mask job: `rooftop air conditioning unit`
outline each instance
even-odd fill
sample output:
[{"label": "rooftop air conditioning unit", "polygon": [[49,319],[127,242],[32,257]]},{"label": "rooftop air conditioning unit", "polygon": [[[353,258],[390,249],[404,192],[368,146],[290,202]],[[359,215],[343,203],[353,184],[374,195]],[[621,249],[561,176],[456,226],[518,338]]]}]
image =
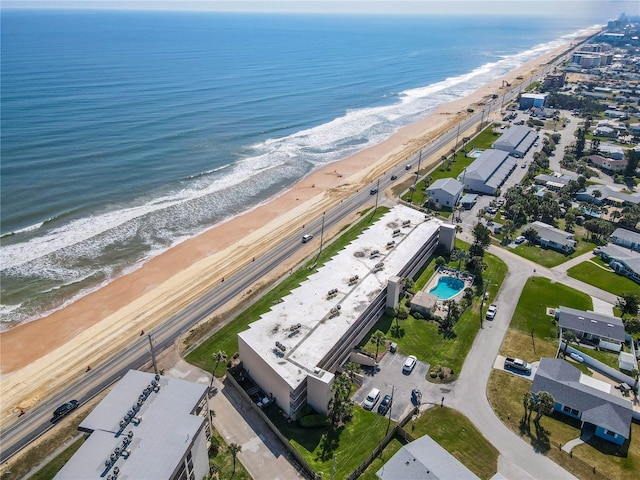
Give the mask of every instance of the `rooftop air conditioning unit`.
[{"label": "rooftop air conditioning unit", "polygon": [[134,425],[139,425],[141,423],[142,419],[142,417],[141,416],[137,416],[132,419],[132,423],[134,423]]}]

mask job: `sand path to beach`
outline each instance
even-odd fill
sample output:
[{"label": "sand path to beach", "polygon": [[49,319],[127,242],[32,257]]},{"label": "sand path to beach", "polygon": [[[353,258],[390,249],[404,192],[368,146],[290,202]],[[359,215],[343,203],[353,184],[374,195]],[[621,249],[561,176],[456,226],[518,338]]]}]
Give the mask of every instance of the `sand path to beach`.
[{"label": "sand path to beach", "polygon": [[[83,374],[87,365],[96,365],[117,352],[139,336],[141,330],[148,331],[161,323],[240,268],[266,252],[284,238],[301,231],[301,226],[308,223],[371,182],[468,116],[467,107],[483,109],[481,103],[494,94],[503,94],[502,81],[507,80],[513,87],[528,79],[581,40],[577,39],[531,61],[505,76],[479,89],[468,97],[443,106],[423,120],[402,129],[385,141],[348,158],[331,164],[310,174],[291,189],[268,203],[215,227],[200,235],[184,242],[150,261],[137,270],[110,283],[101,289],[46,317],[17,327],[0,335],[1,398],[0,421],[4,422],[14,418],[19,407],[30,408]],[[270,284],[313,252],[310,247],[302,249],[261,282]],[[442,154],[447,154],[453,145],[447,145],[441,151],[427,159],[424,167],[437,165]],[[240,299],[229,299],[227,310],[235,307]],[[460,137],[472,134],[473,127],[466,132],[460,132]]]}]

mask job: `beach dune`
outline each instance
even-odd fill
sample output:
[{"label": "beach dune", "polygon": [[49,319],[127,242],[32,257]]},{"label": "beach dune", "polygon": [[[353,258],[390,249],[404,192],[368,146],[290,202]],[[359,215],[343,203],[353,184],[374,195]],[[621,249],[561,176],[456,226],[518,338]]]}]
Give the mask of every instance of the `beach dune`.
[{"label": "beach dune", "polygon": [[[502,80],[506,80],[514,87],[521,82],[517,77],[526,79],[583,39],[576,40],[537,58],[507,75],[481,88],[468,97],[443,106],[423,120],[403,128],[384,142],[313,172],[274,200],[219,225],[196,237],[182,243],[153,259],[128,275],[118,278],[99,290],[44,318],[19,326],[1,334],[0,364],[1,368],[0,387],[2,398],[0,419],[3,423],[14,420],[19,409],[32,407],[85,372],[86,367],[97,365],[134,341],[141,341],[141,331],[148,332],[240,268],[266,252],[284,238],[302,231],[302,227],[357,191],[363,188],[468,116],[467,107],[482,108],[482,103],[493,95],[502,93]],[[310,245],[272,271],[270,275],[262,280],[262,285],[268,285],[312,253]],[[446,145],[440,152],[422,161],[425,168],[434,167],[453,145]],[[226,310],[233,308],[243,299],[243,295],[229,301]],[[468,131],[459,133],[468,136],[476,127],[472,126]]]}]

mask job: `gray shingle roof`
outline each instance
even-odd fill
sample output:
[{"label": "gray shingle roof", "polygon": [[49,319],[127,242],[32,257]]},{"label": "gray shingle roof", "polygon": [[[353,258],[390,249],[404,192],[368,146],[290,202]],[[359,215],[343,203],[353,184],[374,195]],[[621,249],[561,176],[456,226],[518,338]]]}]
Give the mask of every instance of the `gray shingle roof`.
[{"label": "gray shingle roof", "polygon": [[503,150],[512,150],[510,149],[525,151],[535,142],[537,135],[533,130],[523,125],[510,127],[493,145],[493,148]]},{"label": "gray shingle roof", "polygon": [[404,446],[380,469],[375,474],[382,480],[399,480],[403,479],[420,480],[480,480],[478,477],[430,437],[426,435]]},{"label": "gray shingle roof", "polygon": [[532,383],[531,392],[535,394],[541,391],[546,391],[553,395],[555,402],[582,412],[581,420],[617,433],[629,439],[633,411],[631,402],[599,390],[590,386],[580,383],[581,372],[564,360],[551,358],[542,358]]},{"label": "gray shingle roof", "polygon": [[640,253],[634,251],[628,248],[610,244],[601,248],[600,253],[606,255],[610,259],[615,260],[625,265],[635,273],[640,274]]},{"label": "gray shingle roof", "polygon": [[535,229],[541,240],[553,242],[559,245],[565,245],[575,247],[576,241],[573,239],[574,235],[568,232],[556,228],[543,222],[536,221],[525,226],[523,230],[531,228]]},{"label": "gray shingle roof", "polygon": [[625,339],[624,325],[621,319],[617,317],[591,312],[584,311],[562,306],[560,305],[558,318],[560,327],[613,339],[623,342]]},{"label": "gray shingle roof", "polygon": [[640,233],[638,233],[621,228],[616,228],[616,230],[611,234],[610,238],[615,238],[622,239],[626,241],[635,243],[640,245]]},{"label": "gray shingle roof", "polygon": [[463,184],[454,178],[443,178],[437,180],[431,184],[426,191],[442,190],[451,195],[456,195],[462,192],[463,188]]}]

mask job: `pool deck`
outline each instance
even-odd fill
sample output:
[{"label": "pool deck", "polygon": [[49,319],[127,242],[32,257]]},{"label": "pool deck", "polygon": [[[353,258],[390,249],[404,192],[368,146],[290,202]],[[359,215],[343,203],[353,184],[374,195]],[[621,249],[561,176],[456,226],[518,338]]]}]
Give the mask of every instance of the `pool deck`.
[{"label": "pool deck", "polygon": [[[464,282],[464,288],[457,294],[446,300],[453,300],[458,301],[463,295],[465,289],[472,286],[475,280],[473,275],[463,272],[445,267],[440,267],[434,274],[423,290],[424,292],[428,292],[437,285],[440,278],[445,277],[457,278]],[[438,300],[433,311],[433,315],[443,315],[447,313],[447,308],[444,304],[445,300]]]}]

